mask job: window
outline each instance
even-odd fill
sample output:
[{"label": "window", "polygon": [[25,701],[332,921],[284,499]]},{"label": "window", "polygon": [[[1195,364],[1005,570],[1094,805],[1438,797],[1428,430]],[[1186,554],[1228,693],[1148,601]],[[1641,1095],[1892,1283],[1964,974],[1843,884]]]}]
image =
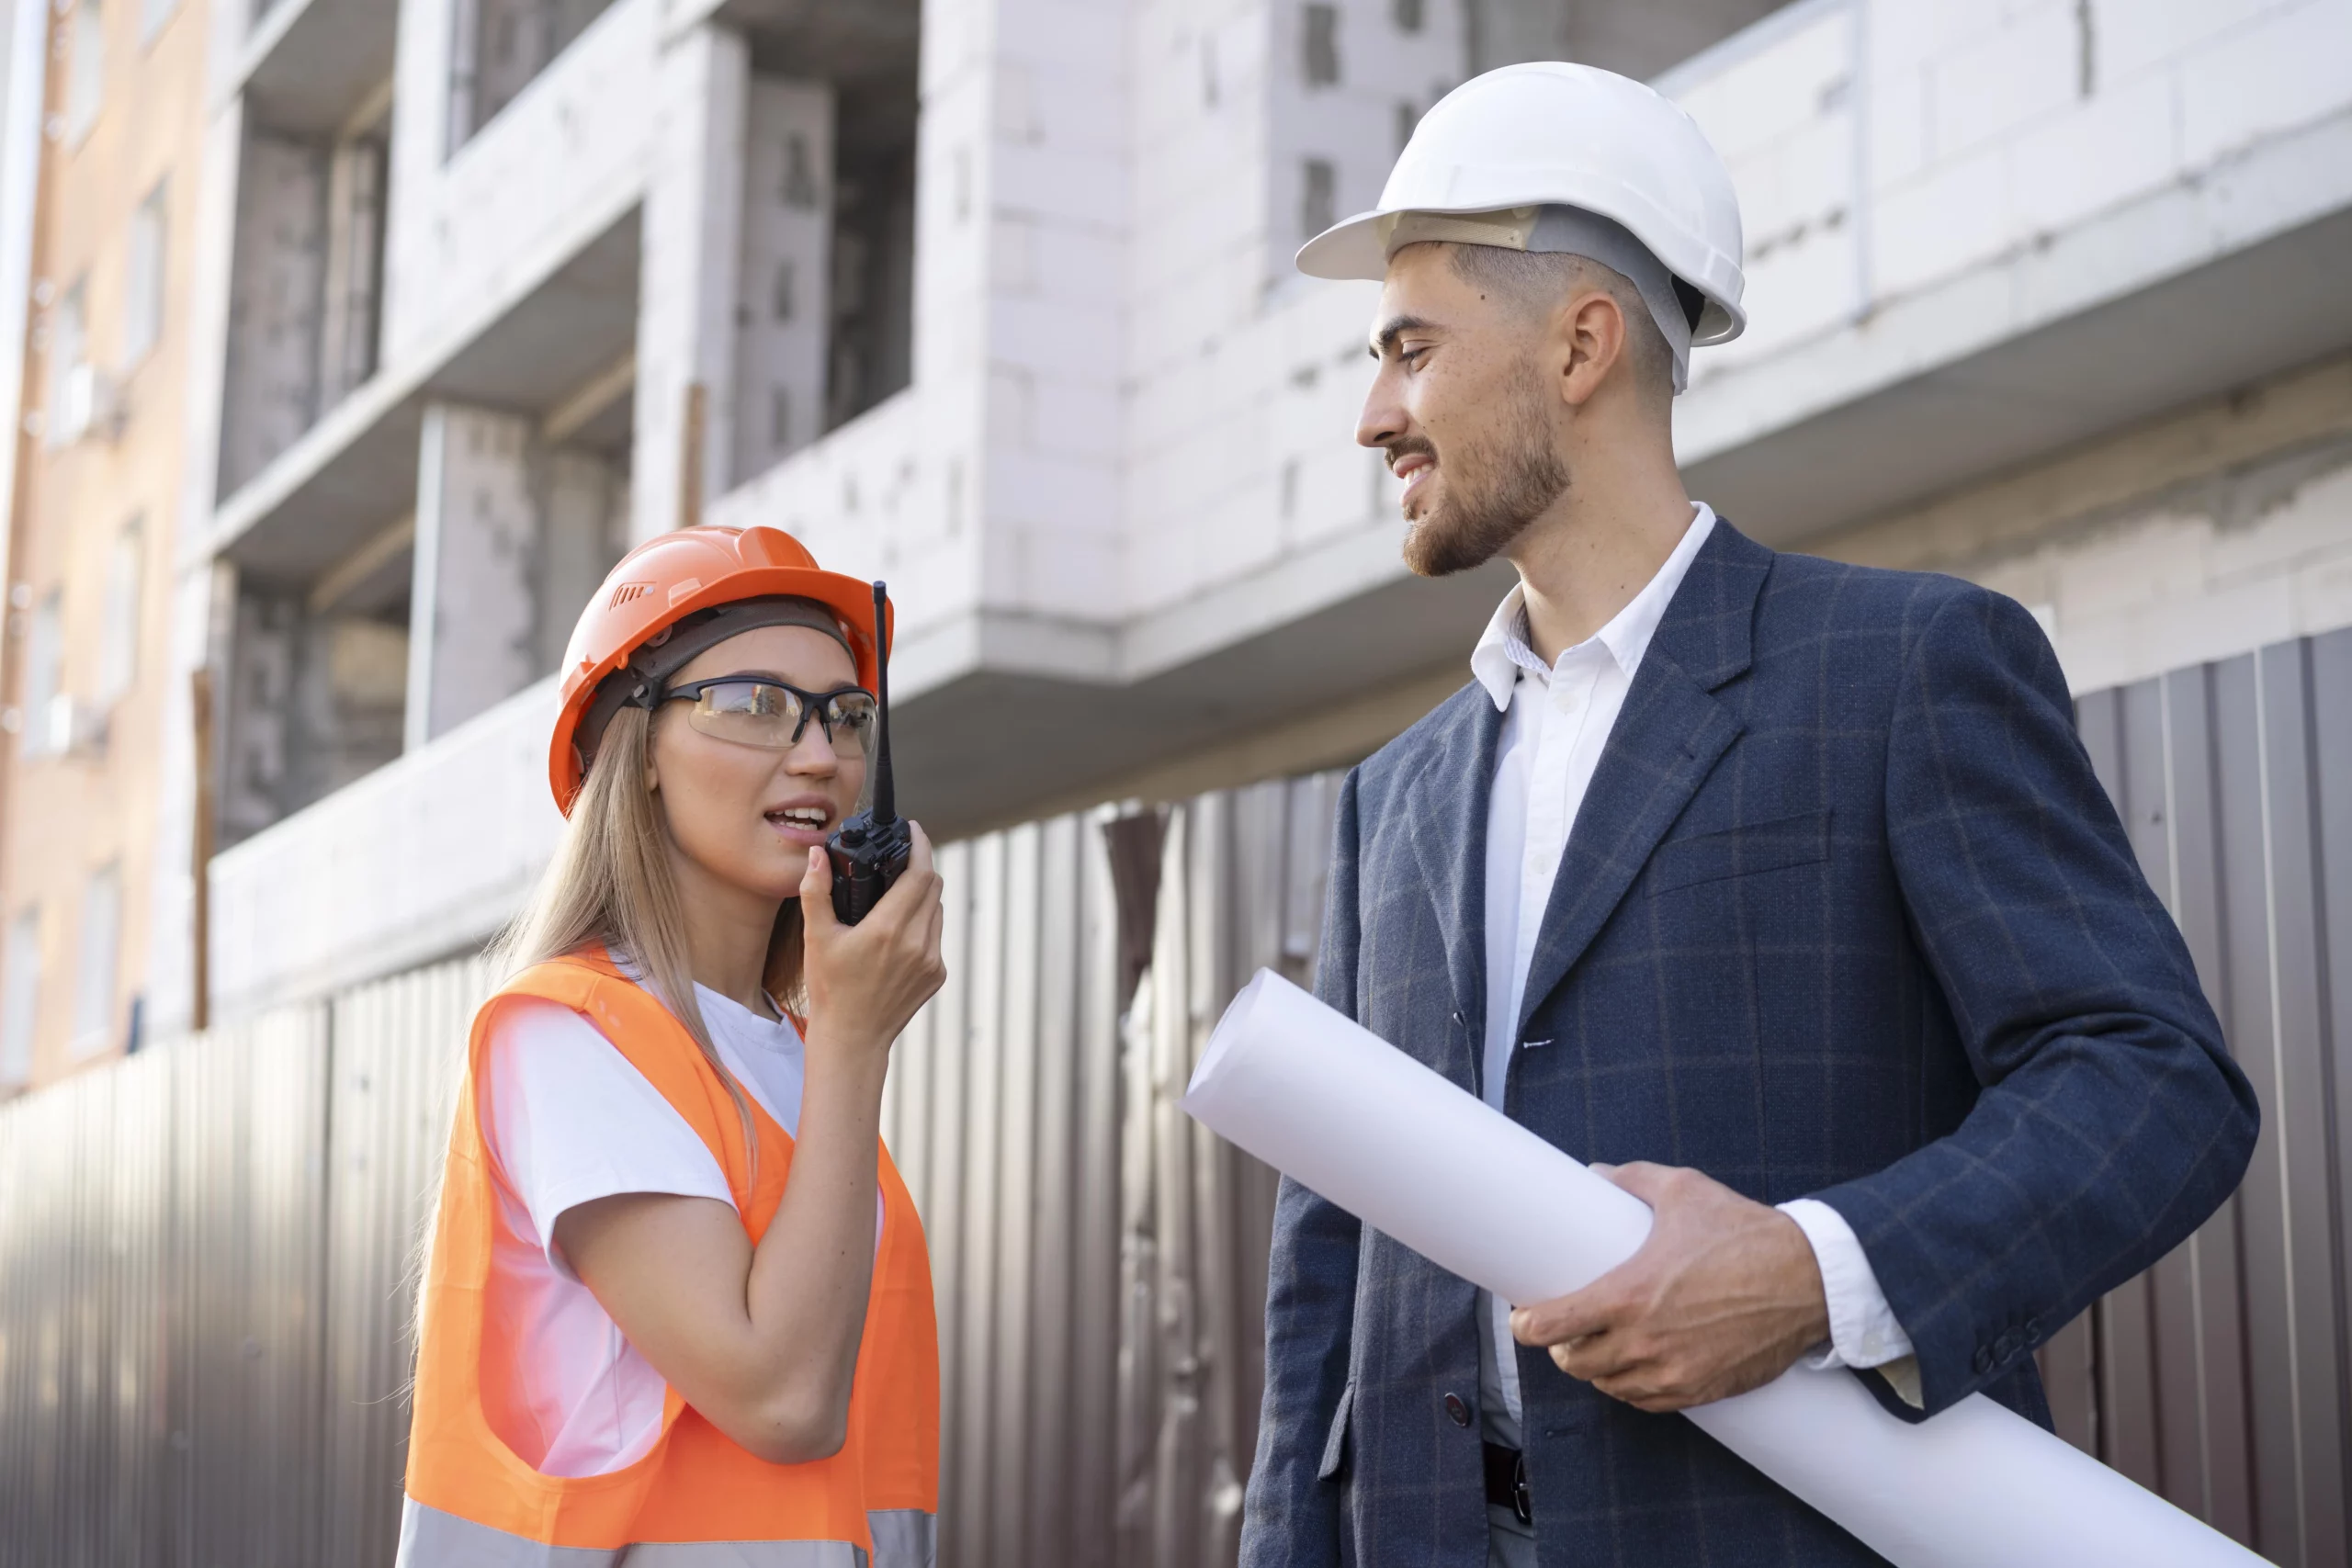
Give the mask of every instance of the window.
[{"label": "window", "polygon": [[77,1059],[103,1051],[112,1043],[121,912],[121,890],[119,866],[111,863],[91,875],[85,897],[78,963],[72,1053]]},{"label": "window", "polygon": [[1336,223],[1336,171],[1330,160],[1309,157],[1303,163],[1300,209],[1300,231],[1302,240],[1313,238]]},{"label": "window", "polygon": [[1399,31],[1409,34],[1420,32],[1426,17],[1424,0],[1393,0],[1392,14],[1395,25]]},{"label": "window", "polygon": [[49,750],[53,723],[51,714],[60,693],[62,649],[62,590],[52,590],[36,608],[28,631],[24,694],[23,754],[38,756]]},{"label": "window", "polygon": [[178,0],[141,0],[141,36],[142,44],[152,41],[155,36],[169,20],[177,8]]},{"label": "window", "polygon": [[380,124],[336,144],[329,158],[327,250],[321,344],[320,407],[331,406],[368,379],[376,370],[386,190],[387,148],[384,127]]},{"label": "window", "polygon": [[139,207],[132,219],[126,280],[123,366],[126,372],[153,351],[161,334],[164,312],[167,231],[167,184],[159,182]]},{"label": "window", "polygon": [[73,17],[64,110],[64,135],[68,145],[77,145],[87,136],[102,107],[105,77],[104,19],[100,0],[78,0]]},{"label": "window", "polygon": [[38,905],[23,909],[9,925],[4,963],[0,963],[0,1089],[21,1086],[29,1077],[38,1010],[40,972],[40,919]]},{"label": "window", "polygon": [[50,322],[46,362],[47,388],[43,426],[49,446],[65,446],[79,438],[88,422],[88,394],[79,384],[87,378],[79,374],[87,361],[86,280],[77,280],[60,300]]},{"label": "window", "polygon": [[135,517],[120,529],[109,551],[105,588],[104,617],[101,631],[97,698],[103,703],[111,704],[130,689],[136,678],[140,642],[143,540],[143,520]]},{"label": "window", "polygon": [[1303,77],[1309,85],[1330,85],[1339,83],[1340,74],[1338,43],[1339,10],[1334,4],[1307,4],[1304,8]]}]

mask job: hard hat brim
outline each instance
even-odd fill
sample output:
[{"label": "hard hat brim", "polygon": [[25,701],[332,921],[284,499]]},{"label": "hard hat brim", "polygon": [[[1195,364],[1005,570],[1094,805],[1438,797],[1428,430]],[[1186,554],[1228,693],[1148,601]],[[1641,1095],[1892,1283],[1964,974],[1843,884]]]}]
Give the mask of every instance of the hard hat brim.
[{"label": "hard hat brim", "polygon": [[[1307,241],[1295,254],[1295,264],[1302,274],[1321,279],[1385,281],[1388,261],[1381,221],[1391,213],[1376,209],[1347,218]],[[1706,300],[1690,339],[1695,346],[1717,344],[1737,337],[1746,326],[1745,311],[1728,305],[1700,282],[1685,278]],[[1412,208],[1414,211],[1464,214],[1493,210],[1489,204],[1458,208]]]},{"label": "hard hat brim", "polygon": [[1306,276],[1331,280],[1385,280],[1387,259],[1378,223],[1384,214],[1376,210],[1355,214],[1315,236],[1297,251],[1295,261],[1299,271]]}]

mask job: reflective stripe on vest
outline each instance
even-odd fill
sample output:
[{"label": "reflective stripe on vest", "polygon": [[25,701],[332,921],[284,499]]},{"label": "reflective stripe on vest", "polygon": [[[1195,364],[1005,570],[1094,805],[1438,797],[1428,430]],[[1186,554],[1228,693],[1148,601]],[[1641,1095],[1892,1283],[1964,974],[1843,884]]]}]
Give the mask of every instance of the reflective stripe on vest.
[{"label": "reflective stripe on vest", "polygon": [[491,1022],[506,1001],[529,996],[578,1010],[636,1066],[712,1150],[749,1236],[756,1245],[776,1211],[792,1161],[793,1141],[754,1100],[752,1148],[725,1082],[668,1010],[596,952],[533,966],[487,1001],[475,1019],[425,1274],[400,1568],[582,1568],[626,1562],[630,1565],[931,1568],[937,1502],[938,1364],[932,1284],[920,1220],[886,1149],[877,1157],[884,1216],[842,1450],[829,1459],[796,1465],[770,1464],[741,1449],[668,1389],[661,1435],[642,1459],[610,1474],[563,1479],[536,1472],[501,1434],[533,1430],[506,1380],[479,1375],[513,1348],[497,1316],[485,1311],[499,1180],[476,1112]]},{"label": "reflective stripe on vest", "polygon": [[867,1516],[875,1550],[871,1558],[851,1543],[821,1541],[742,1541],[649,1542],[611,1550],[549,1546],[421,1506],[412,1499],[404,1502],[401,1537],[394,1568],[616,1568],[625,1563],[628,1568],[934,1568],[936,1529],[933,1515],[909,1510],[880,1511]]}]

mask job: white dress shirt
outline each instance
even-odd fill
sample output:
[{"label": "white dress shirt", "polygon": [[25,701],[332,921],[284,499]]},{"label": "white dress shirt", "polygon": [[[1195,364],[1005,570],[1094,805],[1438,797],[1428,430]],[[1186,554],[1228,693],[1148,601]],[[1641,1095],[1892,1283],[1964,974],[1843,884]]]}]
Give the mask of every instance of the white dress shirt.
[{"label": "white dress shirt", "polygon": [[[1483,1098],[1501,1110],[1523,993],[1540,928],[1568,837],[1638,667],[1664,613],[1716,520],[1701,503],[1684,536],[1649,583],[1609,624],[1546,666],[1530,649],[1522,590],[1515,586],[1503,600],[1471,655],[1471,671],[1504,714],[1489,803],[1485,871],[1486,1021],[1482,1067]],[[1814,1200],[1780,1205],[1802,1227],[1815,1254],[1826,1292],[1832,1337],[1812,1365],[1875,1367],[1909,1356],[1913,1348],[1891,1311],[1855,1235],[1837,1211]],[[1478,1317],[1485,1437],[1507,1446],[1521,1447],[1521,1398],[1505,1303],[1481,1291]]]}]

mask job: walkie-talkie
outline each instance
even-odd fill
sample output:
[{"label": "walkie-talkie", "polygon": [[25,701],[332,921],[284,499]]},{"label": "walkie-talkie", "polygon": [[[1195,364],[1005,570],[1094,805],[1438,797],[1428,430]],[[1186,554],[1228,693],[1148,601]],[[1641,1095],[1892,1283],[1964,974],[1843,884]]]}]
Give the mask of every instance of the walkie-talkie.
[{"label": "walkie-talkie", "polygon": [[888,653],[885,629],[887,584],[877,580],[874,584],[874,637],[877,665],[877,736],[874,755],[873,807],[849,818],[827,841],[833,876],[831,894],[836,916],[843,924],[858,924],[908,866],[911,849],[910,825],[897,815],[889,744],[888,682]]}]

